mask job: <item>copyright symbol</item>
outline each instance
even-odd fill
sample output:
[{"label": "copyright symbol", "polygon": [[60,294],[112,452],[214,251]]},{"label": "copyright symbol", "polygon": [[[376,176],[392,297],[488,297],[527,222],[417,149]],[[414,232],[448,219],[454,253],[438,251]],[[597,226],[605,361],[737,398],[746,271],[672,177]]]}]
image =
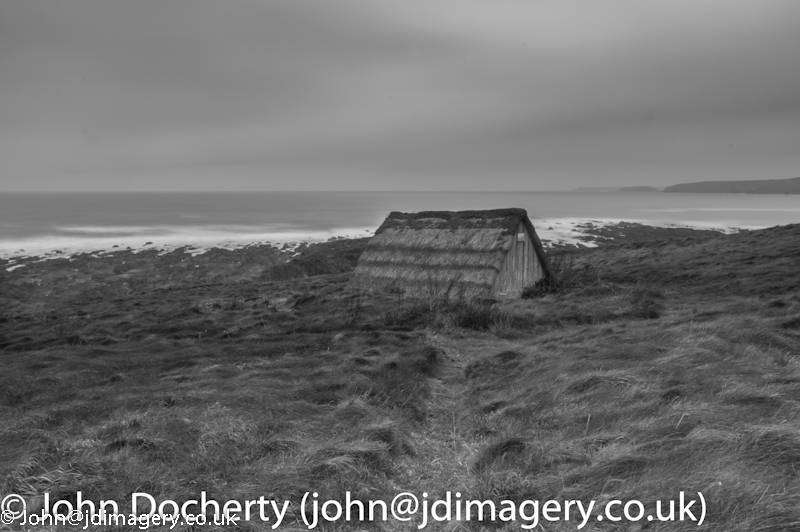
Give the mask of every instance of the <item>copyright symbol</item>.
[{"label": "copyright symbol", "polygon": [[26,502],[22,496],[15,494],[9,494],[0,501],[0,521],[3,524],[10,524],[19,519],[23,518],[26,513]]},{"label": "copyright symbol", "polygon": [[419,506],[419,502],[416,496],[409,492],[403,492],[394,497],[391,503],[391,512],[394,518],[399,521],[410,521],[417,512]]},{"label": "copyright symbol", "polygon": [[4,511],[0,515],[0,523],[6,525],[12,524],[14,522],[15,518],[12,512]]}]

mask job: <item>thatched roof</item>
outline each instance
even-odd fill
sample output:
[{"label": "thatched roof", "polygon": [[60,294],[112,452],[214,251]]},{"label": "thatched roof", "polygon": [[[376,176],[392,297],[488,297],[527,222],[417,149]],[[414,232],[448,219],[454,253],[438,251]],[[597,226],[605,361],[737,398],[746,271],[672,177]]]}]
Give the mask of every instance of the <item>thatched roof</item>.
[{"label": "thatched roof", "polygon": [[424,295],[488,295],[500,270],[518,227],[523,224],[529,233],[547,274],[541,244],[524,209],[500,209],[477,211],[433,211],[414,213],[392,212],[378,229],[360,258],[354,276],[356,284],[365,287],[396,285],[404,291]]}]

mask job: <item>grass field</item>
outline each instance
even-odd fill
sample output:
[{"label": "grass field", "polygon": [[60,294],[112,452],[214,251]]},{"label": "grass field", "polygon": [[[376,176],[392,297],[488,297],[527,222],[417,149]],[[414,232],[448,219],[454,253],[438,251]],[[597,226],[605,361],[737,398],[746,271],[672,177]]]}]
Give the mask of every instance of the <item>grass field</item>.
[{"label": "grass field", "polygon": [[[724,236],[658,230],[653,238],[609,242],[593,250],[564,251],[573,258],[560,261],[564,282],[560,289],[515,302],[495,305],[459,305],[359,297],[346,284],[362,241],[347,241],[309,247],[293,259],[264,247],[192,257],[179,251],[163,256],[118,252],[109,256],[32,263],[0,276],[0,493],[22,493],[35,507],[44,491],[65,499],[80,490],[88,497],[123,500],[134,490],[177,500],[195,497],[201,489],[218,499],[272,497],[295,499],[307,490],[334,497],[349,489],[356,497],[389,499],[400,490],[440,494],[448,490],[491,499],[639,499],[646,503],[676,497],[678,491],[702,492],[709,504],[704,530],[778,531],[800,529],[800,225]],[[694,523],[592,523],[583,530],[695,530]],[[435,524],[432,530],[503,529],[488,523]],[[575,530],[575,523],[549,524],[546,530]],[[242,530],[269,530],[269,523],[250,522]],[[403,529],[399,525],[373,523],[374,529]]]}]

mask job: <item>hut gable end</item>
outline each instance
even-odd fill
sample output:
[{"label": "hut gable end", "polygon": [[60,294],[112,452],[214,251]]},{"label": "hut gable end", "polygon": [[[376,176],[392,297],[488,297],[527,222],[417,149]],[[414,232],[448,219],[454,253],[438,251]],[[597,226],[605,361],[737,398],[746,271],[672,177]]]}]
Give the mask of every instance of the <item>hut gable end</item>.
[{"label": "hut gable end", "polygon": [[[520,246],[516,242],[520,230],[525,233],[531,255],[529,266],[539,265],[540,278],[546,274],[544,256],[532,225],[523,209],[502,209],[485,211],[432,211],[416,213],[392,212],[378,229],[360,258],[354,274],[354,283],[361,289],[391,288],[411,296],[463,298],[480,297],[517,297],[522,291],[506,279],[514,276],[514,266],[509,264],[509,254]],[[533,275],[519,273],[519,279],[534,282]]]}]

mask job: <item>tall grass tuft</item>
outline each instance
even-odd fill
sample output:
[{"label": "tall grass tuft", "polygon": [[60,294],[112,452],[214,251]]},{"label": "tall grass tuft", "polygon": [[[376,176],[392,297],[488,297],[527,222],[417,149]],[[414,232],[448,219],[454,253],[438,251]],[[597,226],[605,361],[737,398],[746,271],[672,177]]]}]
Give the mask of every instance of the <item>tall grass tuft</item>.
[{"label": "tall grass tuft", "polygon": [[631,307],[630,314],[633,317],[645,319],[656,319],[660,317],[664,309],[663,299],[664,297],[663,291],[657,288],[645,286],[636,286],[632,292],[630,298],[630,303]]},{"label": "tall grass tuft", "polygon": [[527,444],[523,439],[516,438],[508,438],[497,441],[483,448],[478,454],[472,466],[472,470],[476,473],[482,472],[489,468],[494,463],[508,460],[516,457],[522,454],[527,448]]}]

